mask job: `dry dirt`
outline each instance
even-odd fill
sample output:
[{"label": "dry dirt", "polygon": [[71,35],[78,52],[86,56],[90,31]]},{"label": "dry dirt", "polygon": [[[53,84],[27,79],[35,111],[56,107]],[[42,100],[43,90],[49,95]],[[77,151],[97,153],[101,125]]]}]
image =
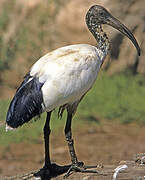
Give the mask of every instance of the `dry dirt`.
[{"label": "dry dirt", "polygon": [[[88,165],[100,165],[97,170],[101,173],[100,175],[94,174],[88,174],[74,173],[67,179],[82,180],[107,180],[112,179],[113,174],[114,170],[117,166],[126,164],[128,167],[126,170],[118,174],[117,179],[141,180],[144,179],[145,173],[145,164],[140,165],[140,163],[135,163],[135,155],[139,153],[143,153],[145,149],[144,136],[145,138],[145,127],[137,125],[123,125],[104,123],[98,126],[87,124],[82,127],[78,127],[73,130],[74,138],[76,146],[77,153],[80,161],[84,161]],[[43,145],[41,140],[36,144],[23,144],[25,143],[17,144],[12,144],[7,147],[0,147],[0,179],[4,179],[5,176],[11,176],[24,173],[27,173],[42,167],[44,158]],[[70,162],[67,146],[61,131],[56,134],[52,133],[51,138],[51,153],[52,161],[62,165],[71,163]],[[63,179],[63,175],[53,179],[59,180]]]}]

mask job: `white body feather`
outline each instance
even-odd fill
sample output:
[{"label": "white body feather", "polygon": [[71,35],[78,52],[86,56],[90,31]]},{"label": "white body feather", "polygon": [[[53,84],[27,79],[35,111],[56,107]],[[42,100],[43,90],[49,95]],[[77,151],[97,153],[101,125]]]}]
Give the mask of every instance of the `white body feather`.
[{"label": "white body feather", "polygon": [[73,45],[60,48],[49,53],[39,59],[32,67],[30,73],[31,76],[35,76],[39,77],[39,81],[45,83],[42,87],[44,111],[50,111],[54,109],[59,106],[66,104],[70,104],[78,100],[91,88],[95,81],[99,70],[102,63],[106,55],[104,54],[94,46],[89,45],[85,44],[79,44],[77,45]]}]

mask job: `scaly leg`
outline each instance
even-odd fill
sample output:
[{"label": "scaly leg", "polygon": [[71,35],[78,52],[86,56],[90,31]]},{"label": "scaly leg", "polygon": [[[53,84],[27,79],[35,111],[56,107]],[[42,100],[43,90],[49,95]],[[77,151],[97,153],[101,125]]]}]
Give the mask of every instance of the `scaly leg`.
[{"label": "scaly leg", "polygon": [[67,140],[69,150],[71,157],[72,164],[77,164],[78,162],[74,147],[74,142],[72,138],[71,126],[72,118],[72,114],[68,113],[67,120],[65,128],[65,132],[66,142]]},{"label": "scaly leg", "polygon": [[83,172],[98,173],[96,170],[86,170],[89,168],[95,168],[98,166],[85,166],[83,162],[79,162],[77,159],[76,152],[75,154],[74,142],[72,138],[71,127],[72,117],[72,113],[68,112],[67,120],[65,128],[65,132],[66,140],[67,141],[70,154],[71,158],[72,164],[67,173],[65,176],[66,179],[70,174],[72,171],[79,172]]}]

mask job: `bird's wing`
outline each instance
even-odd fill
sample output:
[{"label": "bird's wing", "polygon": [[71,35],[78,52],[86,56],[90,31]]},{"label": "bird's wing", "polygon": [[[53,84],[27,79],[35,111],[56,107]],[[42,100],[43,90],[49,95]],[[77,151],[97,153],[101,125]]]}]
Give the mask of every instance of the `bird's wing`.
[{"label": "bird's wing", "polygon": [[43,112],[44,107],[43,106],[43,100],[42,87],[49,78],[54,75],[54,72],[58,71],[57,66],[58,64],[54,62],[57,61],[57,58],[61,58],[67,54],[74,53],[70,50],[67,51],[63,49],[59,51],[58,50],[51,52],[47,54],[38,60],[33,66],[29,73],[25,76],[24,80],[19,87],[16,92],[16,93],[11,102],[8,110],[7,115],[6,121],[7,125],[13,128],[17,128],[17,127],[22,125],[30,120],[34,117],[38,115]]},{"label": "bird's wing", "polygon": [[22,125],[41,113],[46,110],[52,110],[57,107],[65,103],[79,98],[90,88],[96,77],[96,67],[100,67],[96,64],[100,62],[95,59],[99,57],[95,53],[94,48],[87,45],[75,45],[69,46],[58,49],[49,53],[38,60],[32,67],[29,73],[24,80],[18,89],[10,105],[7,115],[6,121],[9,126],[15,128]]},{"label": "bird's wing", "polygon": [[42,113],[44,108],[43,104],[43,100],[42,87],[49,78],[50,78],[51,81],[51,74],[53,77],[54,73],[54,72],[58,71],[57,66],[58,64],[54,62],[57,61],[57,58],[61,58],[67,54],[74,53],[70,50],[71,51],[66,51],[62,49],[61,51],[54,51],[47,54],[38,60],[33,66],[29,73],[25,76],[24,80],[19,87],[16,92],[16,93],[11,102],[8,110],[7,115],[6,121],[7,125],[13,128],[17,128],[17,127],[22,125],[41,113]]},{"label": "bird's wing", "polygon": [[41,88],[43,85],[43,83],[40,83],[37,77],[32,77],[29,73],[25,76],[24,80],[16,92],[16,93],[10,104],[7,114],[6,122],[8,126],[12,127],[13,128],[17,128],[17,127],[22,125],[30,120],[34,117],[38,115],[43,111],[43,107],[42,106],[43,100]]}]

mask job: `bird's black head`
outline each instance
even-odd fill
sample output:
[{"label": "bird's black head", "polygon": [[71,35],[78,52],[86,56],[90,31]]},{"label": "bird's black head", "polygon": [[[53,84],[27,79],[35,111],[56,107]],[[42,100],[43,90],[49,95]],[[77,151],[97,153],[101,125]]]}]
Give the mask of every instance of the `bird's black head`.
[{"label": "bird's black head", "polygon": [[91,7],[88,11],[86,16],[86,20],[89,20],[91,24],[98,24],[96,25],[106,24],[107,20],[111,14],[103,7],[98,5],[95,5]]},{"label": "bird's black head", "polygon": [[140,48],[135,38],[129,29],[118,20],[111,15],[105,8],[99,5],[95,5],[91,7],[88,11],[86,15],[86,22],[88,26],[88,27],[92,32],[92,30],[94,31],[96,26],[103,24],[107,24],[113,27],[118,30],[123,34],[129,38],[132,42],[136,48],[139,56],[140,54]]}]

